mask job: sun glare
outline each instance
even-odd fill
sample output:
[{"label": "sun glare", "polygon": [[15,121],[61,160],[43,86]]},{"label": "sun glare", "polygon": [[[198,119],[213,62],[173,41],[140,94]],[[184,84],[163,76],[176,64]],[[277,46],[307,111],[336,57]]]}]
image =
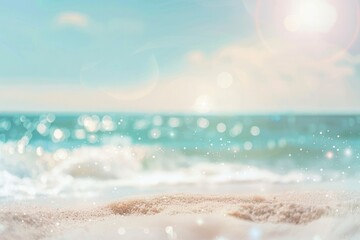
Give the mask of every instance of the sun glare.
[{"label": "sun glare", "polygon": [[300,32],[323,33],[328,33],[335,24],[337,20],[337,12],[336,8],[325,0],[302,0],[300,1],[293,1],[292,12],[284,18],[284,25],[287,30],[291,32]]}]

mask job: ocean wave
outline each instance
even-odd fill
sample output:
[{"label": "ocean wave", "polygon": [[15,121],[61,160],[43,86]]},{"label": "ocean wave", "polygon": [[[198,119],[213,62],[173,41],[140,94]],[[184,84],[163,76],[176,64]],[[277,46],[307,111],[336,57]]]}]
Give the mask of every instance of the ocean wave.
[{"label": "ocean wave", "polygon": [[41,195],[77,194],[96,191],[104,187],[135,186],[155,186],[163,184],[169,185],[184,184],[214,184],[238,182],[294,183],[309,181],[321,181],[323,176],[298,170],[289,171],[285,174],[278,173],[275,169],[258,167],[237,162],[211,162],[204,156],[185,154],[181,151],[165,149],[159,146],[122,145],[82,146],[70,150],[61,148],[51,152],[36,148],[29,148],[24,152],[13,151],[17,144],[13,142],[0,144],[0,197],[33,197]]}]

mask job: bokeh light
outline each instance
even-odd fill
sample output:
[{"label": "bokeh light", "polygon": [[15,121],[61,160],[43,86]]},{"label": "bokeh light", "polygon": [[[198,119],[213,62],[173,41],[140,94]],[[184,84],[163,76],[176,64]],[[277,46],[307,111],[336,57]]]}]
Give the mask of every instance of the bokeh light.
[{"label": "bokeh light", "polygon": [[224,89],[228,88],[232,86],[234,80],[232,75],[230,73],[226,72],[221,72],[217,77],[217,83],[219,87]]},{"label": "bokeh light", "polygon": [[213,106],[213,102],[210,96],[206,95],[201,95],[195,99],[194,107],[195,111],[202,113],[206,113],[210,111],[212,111],[211,110]]}]

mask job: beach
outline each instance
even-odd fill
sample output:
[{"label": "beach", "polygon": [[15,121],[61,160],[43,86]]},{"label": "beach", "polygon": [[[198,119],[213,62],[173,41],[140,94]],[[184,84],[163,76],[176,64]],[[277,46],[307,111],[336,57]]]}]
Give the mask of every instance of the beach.
[{"label": "beach", "polygon": [[360,240],[360,0],[192,0],[44,1],[15,0],[0,2],[0,186],[0,240],[293,240]]},{"label": "beach", "polygon": [[257,240],[270,239],[353,240],[360,238],[359,209],[360,204],[358,134],[360,118],[356,116],[223,116],[114,114],[110,115],[49,115],[4,116],[2,125],[7,126],[0,144],[0,240],[11,240],[23,239],[32,240],[112,239],[197,240]]},{"label": "beach", "polygon": [[[54,199],[45,203],[37,200],[2,204],[0,214],[1,239],[7,240],[18,239],[103,239],[205,239],[223,240],[238,239],[311,239],[315,240],[328,239],[358,239],[360,235],[360,217],[359,213],[360,199],[360,194],[341,191],[275,191],[274,193],[252,194],[245,192],[245,194],[238,193],[234,194],[225,193],[219,194],[199,194],[191,193],[153,194],[123,197],[117,200],[83,203],[75,199],[58,200]],[[232,188],[236,193],[240,187],[228,186],[227,191]]]}]

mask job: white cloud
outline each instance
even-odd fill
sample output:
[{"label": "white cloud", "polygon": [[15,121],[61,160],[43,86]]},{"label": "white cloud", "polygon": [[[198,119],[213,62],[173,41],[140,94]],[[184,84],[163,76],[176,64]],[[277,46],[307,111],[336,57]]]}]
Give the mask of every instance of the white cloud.
[{"label": "white cloud", "polygon": [[[195,102],[198,96],[208,96],[212,103],[213,111],[262,112],[269,112],[273,111],[280,112],[343,112],[360,111],[360,98],[354,86],[356,79],[355,67],[359,64],[359,60],[343,51],[338,51],[334,48],[323,43],[315,50],[311,49],[307,50],[296,45],[290,46],[283,45],[275,51],[271,51],[258,43],[250,42],[226,46],[210,56],[205,57],[197,51],[187,54],[191,70],[173,82],[171,87],[164,91],[169,91],[173,88],[182,93],[184,98],[191,99]],[[225,73],[232,77],[231,87],[225,89],[219,86],[218,76]]]},{"label": "white cloud", "polygon": [[71,26],[75,27],[84,28],[88,27],[89,23],[89,18],[85,15],[81,13],[77,12],[61,12],[56,18],[56,23],[60,26]]},{"label": "white cloud", "polygon": [[311,52],[284,45],[281,51],[273,52],[254,42],[228,45],[210,55],[198,51],[187,53],[188,66],[181,74],[173,76],[166,76],[162,79],[145,94],[140,90],[150,89],[146,86],[129,89],[124,94],[124,89],[111,89],[111,94],[96,89],[83,86],[26,86],[18,87],[14,86],[0,89],[0,110],[24,110],[29,109],[33,111],[48,110],[77,111],[161,111],[236,112],[311,112],[315,113],[324,112],[360,112],[360,96],[358,92],[360,84],[357,80],[356,67],[360,62],[360,58],[343,52],[334,56],[334,51],[328,49],[324,52],[333,56],[325,58],[317,52]]}]

